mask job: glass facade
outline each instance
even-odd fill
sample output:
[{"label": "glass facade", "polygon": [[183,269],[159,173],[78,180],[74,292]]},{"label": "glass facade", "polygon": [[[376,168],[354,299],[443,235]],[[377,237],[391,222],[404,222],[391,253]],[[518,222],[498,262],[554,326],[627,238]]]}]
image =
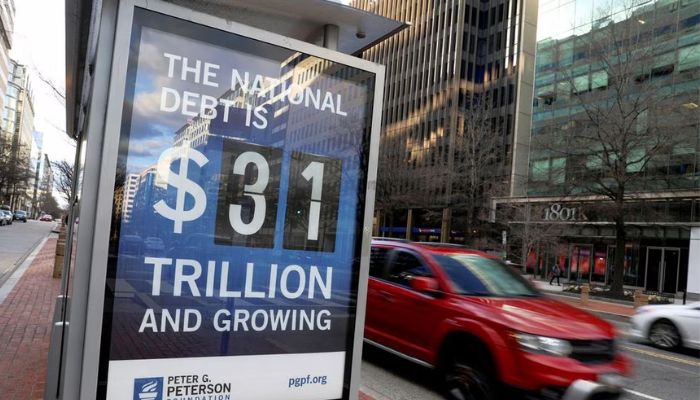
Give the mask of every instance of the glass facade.
[{"label": "glass facade", "polygon": [[[451,208],[451,240],[464,241],[466,232],[479,223],[465,222],[485,219],[489,193],[503,190],[511,176],[519,74],[521,58],[521,33],[524,5],[522,0],[379,0],[353,0],[351,5],[386,17],[411,23],[409,28],[365,51],[363,58],[386,65],[386,79],[376,208],[381,216],[380,234],[405,236],[409,218],[414,226],[408,235],[421,240],[437,240],[446,227],[441,209]],[[477,146],[490,156],[474,161],[476,167],[467,162],[472,146],[468,134],[488,125],[488,135],[478,134],[481,140]],[[476,200],[466,200],[471,185],[478,187],[475,191]],[[470,170],[478,170],[474,185],[468,178]],[[461,205],[473,202],[477,211],[468,211]]]},{"label": "glass facade", "polygon": [[540,2],[538,23],[533,121],[527,191],[530,196],[600,193],[594,185],[608,185],[612,169],[629,177],[627,191],[694,190],[700,188],[700,109],[700,0],[670,0],[626,2],[603,0],[549,0]]}]

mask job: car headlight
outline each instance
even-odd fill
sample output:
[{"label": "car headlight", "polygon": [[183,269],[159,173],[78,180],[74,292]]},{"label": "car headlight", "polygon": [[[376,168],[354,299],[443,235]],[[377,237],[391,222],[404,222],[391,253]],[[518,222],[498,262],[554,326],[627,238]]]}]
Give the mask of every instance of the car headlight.
[{"label": "car headlight", "polygon": [[567,340],[543,336],[540,336],[523,333],[515,333],[513,336],[522,349],[529,352],[543,354],[562,356],[569,356],[572,352],[572,344]]}]

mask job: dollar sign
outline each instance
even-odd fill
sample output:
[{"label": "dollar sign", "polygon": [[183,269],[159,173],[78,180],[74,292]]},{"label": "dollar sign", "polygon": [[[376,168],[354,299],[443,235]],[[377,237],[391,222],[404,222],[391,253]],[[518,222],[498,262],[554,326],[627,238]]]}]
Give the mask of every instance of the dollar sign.
[{"label": "dollar sign", "polygon": [[[198,184],[187,178],[188,172],[189,160],[193,161],[200,167],[204,166],[209,160],[199,151],[188,146],[170,148],[164,151],[159,158],[157,166],[157,177],[177,189],[175,209],[171,208],[164,200],[160,200],[154,205],[154,209],[160,214],[174,222],[174,233],[182,233],[183,222],[195,220],[202,215],[206,207],[206,195],[204,191]],[[190,194],[194,199],[194,205],[190,210],[185,210],[185,194]],[[177,174],[170,170],[171,163],[180,158],[179,170]]]}]

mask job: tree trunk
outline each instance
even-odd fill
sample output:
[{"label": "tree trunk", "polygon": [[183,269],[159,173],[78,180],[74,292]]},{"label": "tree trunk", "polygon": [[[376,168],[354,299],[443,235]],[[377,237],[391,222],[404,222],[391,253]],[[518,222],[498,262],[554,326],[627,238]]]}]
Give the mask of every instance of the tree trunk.
[{"label": "tree trunk", "polygon": [[615,255],[612,278],[611,291],[612,294],[617,294],[622,295],[623,293],[624,263],[626,239],[626,234],[624,218],[622,215],[618,215],[615,219],[616,239],[616,246]]},{"label": "tree trunk", "polygon": [[408,209],[407,220],[406,229],[406,233],[405,237],[408,241],[412,239],[413,217],[413,209]]},{"label": "tree trunk", "polygon": [[452,215],[452,210],[450,207],[446,207],[443,211],[442,215],[441,232],[441,242],[446,243],[450,242],[451,225]]}]

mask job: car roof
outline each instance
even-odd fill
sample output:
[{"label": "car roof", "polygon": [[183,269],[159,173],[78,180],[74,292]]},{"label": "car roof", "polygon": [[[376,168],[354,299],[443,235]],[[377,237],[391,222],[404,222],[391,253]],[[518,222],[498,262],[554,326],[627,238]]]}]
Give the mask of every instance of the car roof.
[{"label": "car roof", "polygon": [[373,238],[372,243],[374,245],[380,245],[398,248],[415,249],[419,249],[434,254],[463,254],[476,255],[498,260],[501,258],[480,250],[473,249],[463,245],[451,243],[421,242],[413,242],[405,239],[395,240],[388,238]]}]

